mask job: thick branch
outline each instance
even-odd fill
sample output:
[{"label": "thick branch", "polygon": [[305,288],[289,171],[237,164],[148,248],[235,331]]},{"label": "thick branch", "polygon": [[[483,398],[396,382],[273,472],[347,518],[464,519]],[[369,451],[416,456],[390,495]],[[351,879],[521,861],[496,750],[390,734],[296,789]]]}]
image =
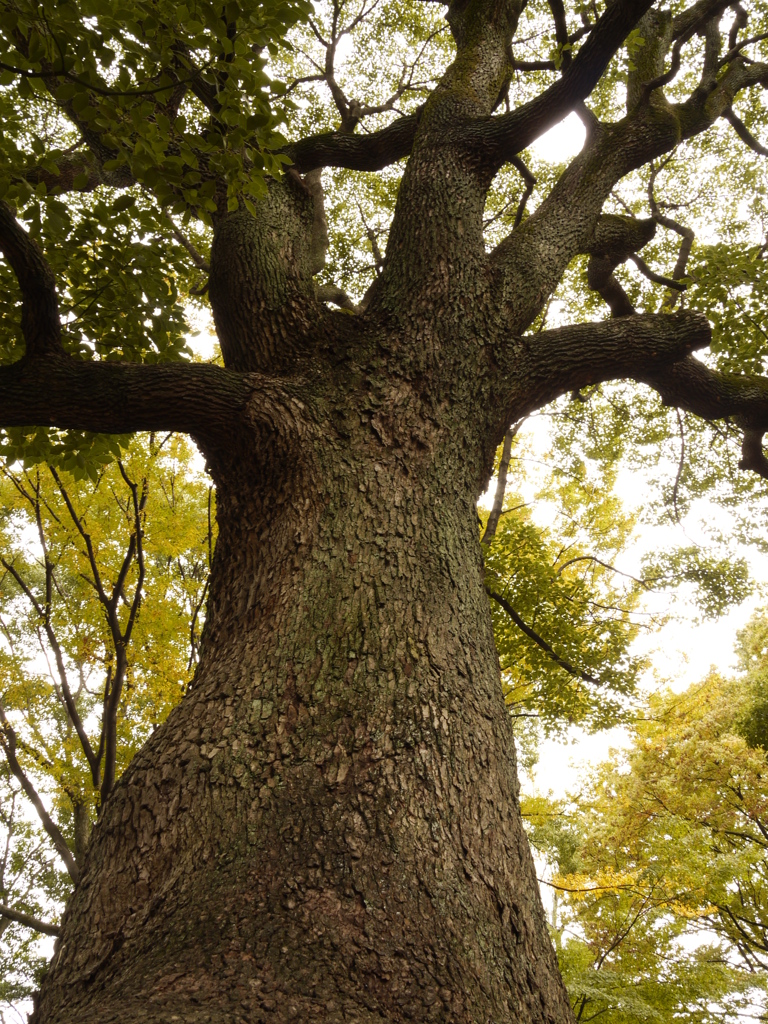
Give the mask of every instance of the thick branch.
[{"label": "thick branch", "polygon": [[[609,306],[614,317],[632,316],[635,311],[626,293],[614,275],[615,268],[629,258],[639,260],[635,252],[646,245],[655,234],[656,224],[652,219],[646,220],[607,214],[603,214],[599,220],[593,236],[584,248],[591,256],[588,266],[587,279],[589,287],[598,292]],[[648,274],[652,273],[640,259]]]},{"label": "thick branch", "polygon": [[58,926],[42,921],[33,916],[0,904],[0,918],[4,918],[13,921],[38,932],[53,936],[59,936],[60,930]]},{"label": "thick branch", "polygon": [[38,245],[20,225],[7,203],[0,201],[0,249],[14,272],[22,292],[22,327],[28,355],[40,355],[61,351],[61,336],[55,278]]},{"label": "thick branch", "polygon": [[360,307],[357,306],[343,289],[333,284],[318,285],[317,292],[318,299],[323,302],[328,302],[354,313],[360,312]]},{"label": "thick branch", "polygon": [[741,461],[738,468],[752,471],[768,480],[768,459],[763,452],[762,439],[768,428],[768,378],[749,375],[727,374],[712,370],[694,358],[688,358],[670,366],[654,369],[632,376],[657,390],[665,405],[676,406],[707,420],[731,418],[744,430]]},{"label": "thick branch", "polygon": [[689,38],[696,28],[711,19],[717,17],[723,13],[727,7],[731,5],[732,0],[700,0],[676,16],[673,21],[673,36],[675,40],[682,38]]},{"label": "thick branch", "polygon": [[[125,187],[135,182],[127,167],[123,167],[120,171],[105,172],[89,151],[80,151],[58,155],[54,153],[42,164],[28,166],[18,172],[17,177],[24,179],[33,186],[43,183],[49,193],[58,194],[74,191],[81,192],[90,192],[104,183],[114,187]],[[56,164],[56,172],[50,169],[51,160]]]},{"label": "thick branch", "polygon": [[[492,270],[499,284],[499,304],[513,334],[520,332],[530,324],[560,279],[570,259],[588,243],[597,222],[600,208],[616,182],[632,170],[675,148],[682,138],[689,138],[708,129],[730,104],[739,91],[752,85],[768,82],[768,64],[746,64],[740,57],[726,69],[710,92],[699,89],[684,103],[672,106],[663,102],[655,108],[639,102],[631,114],[615,125],[600,127],[561,177],[555,187],[534,213],[504,240],[491,255]],[[613,302],[626,315],[631,310],[617,293]],[[515,276],[515,267],[526,266],[524,288]],[[687,258],[687,251],[680,254],[683,261]]]},{"label": "thick branch", "polygon": [[756,85],[768,86],[768,63],[760,62],[745,62],[744,57],[738,56],[719,77],[716,84],[710,91],[697,89],[688,100],[674,108],[679,120],[683,138],[690,138],[708,128],[731,107],[734,99],[740,91]]},{"label": "thick branch", "polygon": [[739,468],[753,471],[765,479],[768,479],[768,459],[765,455],[762,443],[764,431],[757,429],[748,429],[744,431],[742,447],[742,457],[739,463]]},{"label": "thick branch", "polygon": [[306,138],[288,146],[285,151],[291,158],[297,171],[303,174],[321,167],[341,167],[362,171],[377,171],[408,155],[412,147],[421,114],[420,110],[415,113],[400,118],[385,128],[367,135],[356,135],[339,132],[324,133]]},{"label": "thick branch", "polygon": [[[507,380],[509,388],[507,395],[499,395],[506,422],[527,415],[563,394],[603,381],[628,377],[643,381],[653,373],[664,374],[672,363],[709,344],[711,333],[709,323],[702,314],[690,310],[668,315],[634,315],[592,324],[573,325],[522,337],[503,354],[510,365],[509,377],[503,371],[498,380],[500,391]],[[768,380],[764,386],[768,394]]]},{"label": "thick branch", "polygon": [[753,136],[746,126],[735,113],[730,106],[724,112],[723,116],[728,120],[741,140],[751,149],[759,155],[768,156],[768,149],[759,143],[757,139]]},{"label": "thick branch", "polygon": [[587,282],[589,287],[600,295],[609,307],[613,317],[625,317],[634,315],[636,311],[624,289],[614,274],[615,264],[603,257],[592,257],[588,263]]},{"label": "thick branch", "polygon": [[54,360],[24,360],[11,366],[0,368],[0,427],[42,425],[109,433],[122,433],[146,430],[170,430],[188,433],[202,440],[229,438],[236,427],[238,412],[243,409],[249,396],[263,388],[267,397],[272,381],[252,375],[247,376],[212,365],[198,364],[143,365],[100,362],[84,362],[64,357]]},{"label": "thick branch", "polygon": [[708,420],[731,418],[746,430],[768,431],[768,379],[761,376],[729,374],[713,370],[694,358],[687,358],[668,366],[648,367],[646,371],[631,374],[636,380],[648,384],[658,391],[665,404],[676,406]]}]

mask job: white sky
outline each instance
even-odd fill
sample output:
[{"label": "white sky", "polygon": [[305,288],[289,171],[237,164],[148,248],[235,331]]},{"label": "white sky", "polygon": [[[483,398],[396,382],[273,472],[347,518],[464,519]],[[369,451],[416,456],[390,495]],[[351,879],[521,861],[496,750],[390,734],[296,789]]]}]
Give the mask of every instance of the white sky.
[{"label": "white sky", "polygon": [[539,138],[530,148],[534,155],[539,159],[554,163],[560,163],[571,159],[579,153],[583,146],[586,135],[585,128],[575,113],[572,113]]}]

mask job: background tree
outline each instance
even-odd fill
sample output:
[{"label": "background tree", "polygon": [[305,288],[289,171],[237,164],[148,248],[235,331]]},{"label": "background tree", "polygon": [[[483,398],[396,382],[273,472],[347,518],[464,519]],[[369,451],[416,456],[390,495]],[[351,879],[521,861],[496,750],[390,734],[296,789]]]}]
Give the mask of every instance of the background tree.
[{"label": "background tree", "polygon": [[[671,215],[665,184],[722,119],[757,160],[766,79],[764,9],[719,0],[655,9],[649,0],[616,0],[604,9],[542,8],[506,0],[320,8],[315,17],[299,4],[3,4],[5,204],[0,208],[0,244],[7,264],[8,365],[0,368],[0,422],[9,428],[45,427],[37,447],[69,443],[57,430],[188,432],[203,451],[217,488],[218,542],[200,662],[191,691],[148,741],[106,799],[41,994],[36,1020],[569,1020],[570,1010],[546,930],[534,869],[520,824],[510,722],[504,713],[479,547],[475,499],[484,490],[497,446],[512,423],[560,396],[619,378],[650,384],[666,402],[712,420],[731,419],[742,437],[741,467],[766,474],[761,435],[768,424],[760,331],[717,340],[719,368],[693,358],[713,337],[707,316],[678,299],[690,268],[693,229]],[[532,183],[526,147],[572,109],[588,130],[583,152]],[[224,365],[191,364],[185,353],[180,294],[207,290]],[[586,280],[572,290],[608,304],[611,320],[546,322],[556,290],[586,263]],[[741,284],[759,295],[761,277],[747,269],[765,257],[747,224],[724,243],[740,254]],[[336,273],[363,270],[358,237],[370,247],[369,288],[349,289]],[[339,166],[328,209],[349,211],[332,227],[322,206],[321,169]],[[742,195],[758,191],[749,159],[733,169]],[[395,46],[407,59],[385,67],[365,55]],[[355,47],[356,78],[343,75],[344,41]],[[86,462],[100,442],[81,433],[75,449]],[[378,186],[357,184],[351,173],[382,171]],[[621,269],[628,260],[650,284],[636,287]],[[23,429],[8,438],[22,454],[31,434]],[[357,236],[338,244],[358,208]]]},{"label": "background tree", "polygon": [[[584,458],[582,439],[572,432],[567,461],[561,457],[562,429],[544,458],[533,459],[514,431],[509,432],[500,450],[494,500],[482,531],[487,591],[492,601],[492,616],[506,702],[516,724],[516,740],[534,757],[540,736],[565,736],[572,725],[594,732],[630,720],[636,712],[638,680],[650,664],[633,643],[640,634],[659,630],[670,614],[651,611],[644,597],[686,586],[688,615],[697,607],[701,616],[715,618],[752,591],[746,560],[709,538],[709,543],[690,544],[645,554],[637,577],[622,567],[637,538],[638,511],[627,512],[616,492],[617,460]],[[548,511],[552,524],[545,528],[536,520],[540,520]]]},{"label": "background tree", "polygon": [[90,480],[65,468],[71,456],[62,453],[59,468],[42,465],[3,467],[0,488],[4,510],[0,546],[0,745],[3,756],[2,877],[0,881],[0,949],[4,962],[2,997],[11,1001],[31,992],[41,964],[28,930],[58,934],[55,914],[79,875],[92,826],[116,779],[137,750],[181,698],[197,658],[211,546],[210,488],[190,466],[190,448],[183,438],[169,436],[133,440],[130,452],[120,452]]},{"label": "background tree", "polygon": [[745,675],[730,680],[714,675],[681,694],[666,693],[650,696],[644,713],[632,731],[630,747],[599,767],[569,807],[540,802],[532,807],[533,841],[556,866],[551,885],[556,897],[553,919],[559,956],[577,1020],[641,1021],[660,1014],[691,1021],[728,1020],[753,1013],[765,999],[767,932],[766,844],[768,840],[766,734],[755,735],[762,708],[765,620],[761,615],[740,635]]}]

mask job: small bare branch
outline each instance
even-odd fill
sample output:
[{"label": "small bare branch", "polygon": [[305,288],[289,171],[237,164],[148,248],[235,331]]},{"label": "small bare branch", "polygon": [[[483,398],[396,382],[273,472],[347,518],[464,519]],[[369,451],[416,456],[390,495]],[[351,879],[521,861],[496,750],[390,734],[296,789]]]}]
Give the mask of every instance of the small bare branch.
[{"label": "small bare branch", "polygon": [[513,156],[510,162],[518,171],[525,182],[524,192],[517,209],[513,227],[518,227],[522,220],[528,200],[534,189],[537,183],[537,179],[518,156]]},{"label": "small bare branch", "polygon": [[76,732],[85,756],[93,773],[95,764],[95,756],[91,744],[71,693],[63,653],[51,621],[50,607],[41,605],[28,585],[13,564],[0,557],[0,563],[13,578],[32,606],[39,619],[49,645],[53,652],[67,714]]},{"label": "small bare branch", "polygon": [[675,519],[679,524],[680,520],[680,515],[678,505],[679,488],[685,464],[686,449],[684,424],[680,409],[676,409],[677,419],[681,445],[678,467],[672,493],[672,497]]},{"label": "small bare branch", "polygon": [[732,107],[728,107],[723,113],[723,117],[730,123],[741,140],[751,149],[760,156],[768,156],[768,149],[759,142],[751,133],[740,119],[735,113]]},{"label": "small bare branch", "polygon": [[171,231],[175,239],[185,248],[192,258],[197,268],[206,274],[210,274],[210,263],[200,253],[188,237],[171,222]]},{"label": "small bare branch", "polygon": [[72,881],[76,884],[79,879],[79,870],[74,857],[58,827],[48,813],[44,806],[40,797],[31,781],[21,766],[16,756],[17,738],[15,731],[8,720],[2,702],[0,702],[0,743],[11,771],[16,778],[35,809],[42,825],[66,867]]},{"label": "small bare branch", "polygon": [[495,535],[502,512],[506,488],[508,470],[511,459],[511,450],[513,441],[524,421],[521,420],[511,426],[505,435],[503,445],[493,505],[480,544],[490,544]]}]

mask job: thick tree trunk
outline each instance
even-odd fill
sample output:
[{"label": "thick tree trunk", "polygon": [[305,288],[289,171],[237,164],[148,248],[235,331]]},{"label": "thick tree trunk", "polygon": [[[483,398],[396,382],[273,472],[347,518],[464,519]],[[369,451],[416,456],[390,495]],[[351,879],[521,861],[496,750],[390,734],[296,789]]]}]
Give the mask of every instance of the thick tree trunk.
[{"label": "thick tree trunk", "polygon": [[[42,989],[37,1024],[160,1022],[404,1021],[511,1022],[566,1021],[572,1019],[541,910],[534,869],[520,820],[512,732],[504,709],[482,570],[475,501],[482,470],[466,441],[468,429],[449,402],[430,407],[406,381],[374,387],[371,378],[318,385],[317,408],[292,404],[291,430],[268,439],[255,432],[227,453],[207,452],[217,482],[220,529],[201,664],[192,690],[136,759],[116,788],[93,835],[83,878],[65,915],[59,950]],[[356,321],[338,316],[351,343]]]}]

